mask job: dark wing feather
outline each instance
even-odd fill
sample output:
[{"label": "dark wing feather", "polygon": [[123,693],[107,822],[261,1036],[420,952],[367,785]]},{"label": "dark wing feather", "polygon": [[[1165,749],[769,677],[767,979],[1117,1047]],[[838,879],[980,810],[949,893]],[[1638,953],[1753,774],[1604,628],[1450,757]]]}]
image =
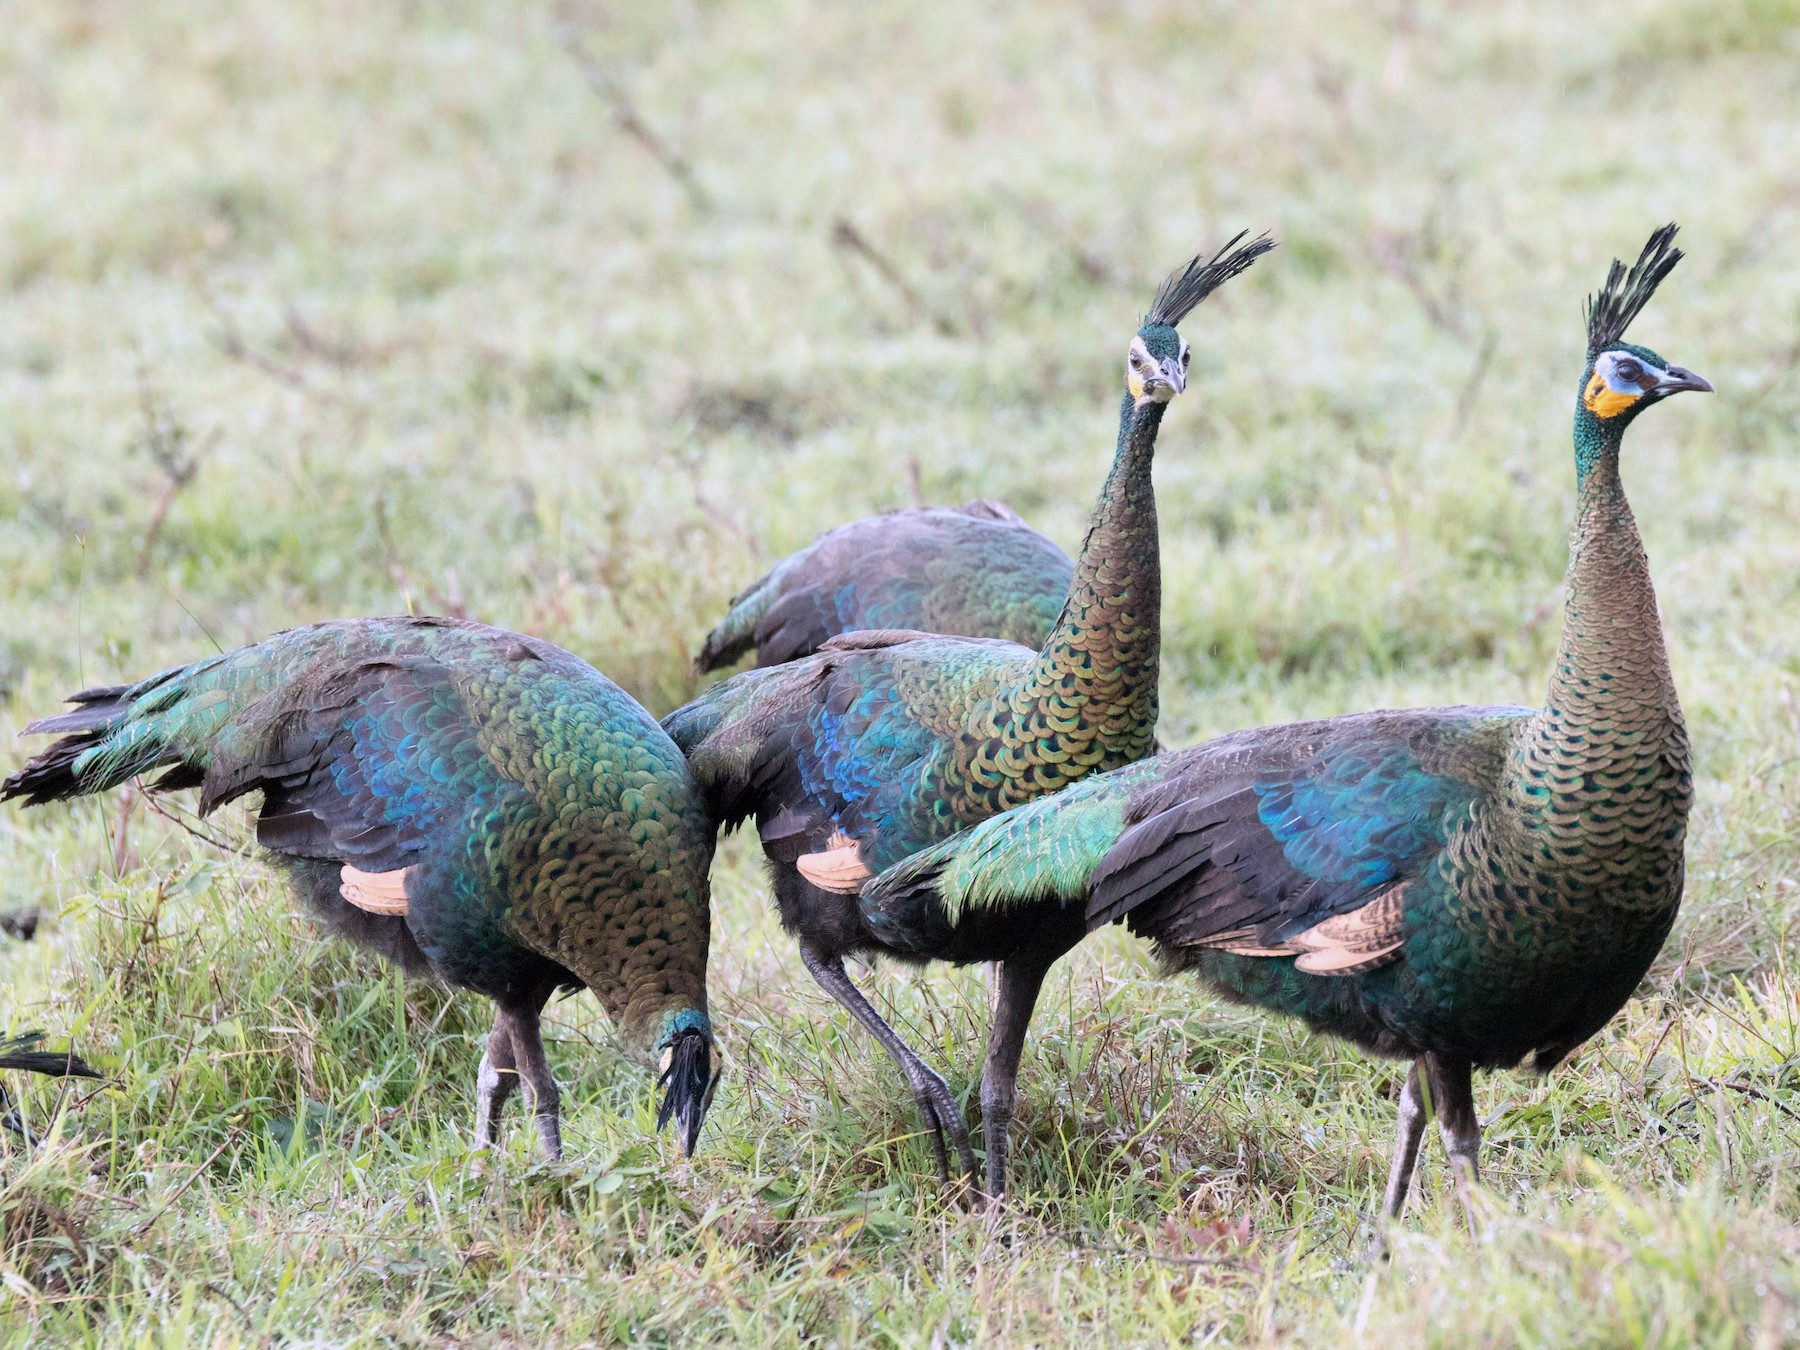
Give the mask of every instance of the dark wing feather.
[{"label": "dark wing feather", "polygon": [[720,669],[756,647],[758,665],[780,664],[807,656],[836,635],[864,629],[911,629],[950,635],[998,638],[1038,647],[1055,622],[1073,575],[1073,561],[1056,544],[1030,528],[1001,503],[975,501],[958,508],[925,508],[897,511],[840,526],[778,564],[770,573],[736,597],[726,618],[708,636],[696,664],[703,670]]},{"label": "dark wing feather", "polygon": [[202,814],[259,789],[264,795],[257,833],[264,846],[293,857],[335,859],[374,872],[393,871],[414,861],[429,837],[492,779],[452,668],[434,653],[443,646],[466,677],[494,665],[561,655],[497,630],[430,619],[374,619],[303,628],[131,686],[88,691],[76,696],[77,710],[32,726],[62,737],[7,782],[1,795],[37,802],[105,790],[153,768],[168,766],[155,789],[200,787]]},{"label": "dark wing feather", "polygon": [[728,827],[754,815],[769,855],[782,861],[816,849],[837,829],[898,858],[932,840],[912,834],[922,762],[940,750],[960,710],[1016,674],[1033,653],[1013,644],[912,633],[885,632],[834,640],[824,651],[785,666],[745,672],[708,691],[664,720],[664,728],[685,752],[715,815]]},{"label": "dark wing feather", "polygon": [[1163,758],[1168,770],[1132,803],[1129,825],[1093,873],[1088,906],[1090,926],[1129,917],[1132,928],[1170,947],[1232,943],[1273,949],[1328,919],[1360,909],[1395,884],[1413,880],[1433,862],[1481,790],[1481,769],[1492,757],[1458,752],[1461,741],[1515,715],[1508,710],[1447,709],[1357,717],[1250,732]]}]

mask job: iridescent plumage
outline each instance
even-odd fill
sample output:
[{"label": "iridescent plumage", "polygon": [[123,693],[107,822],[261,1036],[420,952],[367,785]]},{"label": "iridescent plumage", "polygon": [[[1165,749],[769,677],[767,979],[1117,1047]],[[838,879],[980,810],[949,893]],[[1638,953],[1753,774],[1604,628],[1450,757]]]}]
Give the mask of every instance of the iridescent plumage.
[{"label": "iridescent plumage", "polygon": [[758,667],[782,663],[814,653],[827,639],[850,631],[884,629],[1001,639],[1038,649],[1054,627],[1070,585],[1074,563],[1063,550],[999,502],[972,501],[960,506],[897,510],[839,526],[787,558],[733,599],[729,613],[706,638],[695,667],[702,672],[728,667],[754,648]]},{"label": "iridescent plumage", "polygon": [[1163,957],[1232,997],[1292,1015],[1380,1054],[1413,1058],[1385,1207],[1397,1215],[1405,1200],[1424,1119],[1421,1080],[1426,1079],[1458,1174],[1474,1179],[1480,1140],[1470,1089],[1471,1069],[1527,1062],[1546,1071],[1601,1028],[1626,1001],[1666,939],[1681,897],[1685,830],[1692,796],[1687,734],[1670,672],[1648,567],[1618,473],[1623,429],[1646,406],[1706,382],[1621,339],[1623,328],[1677,259],[1672,226],[1654,235],[1631,273],[1616,263],[1590,321],[1590,348],[1574,422],[1578,492],[1563,635],[1544,706],[1387,711],[1248,731],[1085,781],[908,859],[863,889],[865,921],[920,927],[932,915],[953,928],[1062,902],[1093,925],[1119,920],[1156,943]]},{"label": "iridescent plumage", "polygon": [[1173,326],[1214,289],[1273,247],[1266,238],[1239,246],[1242,235],[1210,260],[1197,260],[1167,282],[1131,345],[1116,453],[1055,625],[1038,650],[1007,643],[897,631],[854,632],[826,641],[814,657],[737,675],[664,720],[687,755],[714,811],[727,826],[755,816],[785,924],[798,937],[808,970],[899,1059],[942,1152],[947,1133],[970,1171],[974,1162],[960,1114],[945,1085],[885,1024],[842,972],[844,954],[886,952],[909,959],[1002,960],[1001,993],[983,1086],[990,1193],[1004,1185],[1005,1136],[1023,1026],[1047,967],[1082,936],[1080,916],[1054,911],[1047,922],[996,922],[946,938],[940,926],[877,929],[863,922],[853,895],[863,877],[982,819],[1151,753],[1156,719],[1160,626],[1160,568],[1151,464],[1164,410],[1186,384],[1187,347]]},{"label": "iridescent plumage", "polygon": [[490,996],[499,1011],[480,1074],[478,1138],[490,1142],[497,1111],[522,1077],[531,1089],[546,1149],[560,1150],[556,1086],[543,1059],[537,1016],[557,987],[590,987],[617,1024],[627,1049],[648,1061],[664,1055],[669,1092],[663,1113],[678,1116],[685,1146],[692,1149],[711,1086],[711,1033],[705,988],[713,827],[682,755],[641,706],[586,663],[548,643],[472,623],[430,618],[348,620],[303,628],[133,684],[75,694],[77,710],[26,729],[61,737],[0,787],[0,796],[33,804],[106,790],[161,767],[166,771],[150,790],[200,787],[202,813],[249,793],[261,793],[256,835],[298,893],[327,924],[406,967]]}]

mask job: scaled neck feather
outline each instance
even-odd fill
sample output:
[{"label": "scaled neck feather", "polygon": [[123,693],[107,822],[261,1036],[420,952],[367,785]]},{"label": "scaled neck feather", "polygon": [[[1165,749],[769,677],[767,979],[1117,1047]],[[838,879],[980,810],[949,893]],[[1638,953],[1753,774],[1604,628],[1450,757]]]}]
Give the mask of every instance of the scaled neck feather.
[{"label": "scaled neck feather", "polygon": [[1635,848],[1664,828],[1664,820],[1684,819],[1690,789],[1687,736],[1670,669],[1649,566],[1619,474],[1619,430],[1606,428],[1583,409],[1577,415],[1575,434],[1578,498],[1571,541],[1564,626],[1544,706],[1530,721],[1512,765],[1513,785],[1528,815],[1553,821],[1553,831],[1580,839],[1582,856],[1591,862]]},{"label": "scaled neck feather", "polygon": [[1050,699],[1065,717],[1073,716],[1097,735],[1090,749],[1104,759],[1106,768],[1140,757],[1150,749],[1157,712],[1157,682],[1160,653],[1160,554],[1152,469],[1155,446],[1166,404],[1151,402],[1139,407],[1128,395],[1123,403],[1115,458],[1089,525],[1062,612],[1032,668],[1011,692],[1009,702],[1018,715]]}]

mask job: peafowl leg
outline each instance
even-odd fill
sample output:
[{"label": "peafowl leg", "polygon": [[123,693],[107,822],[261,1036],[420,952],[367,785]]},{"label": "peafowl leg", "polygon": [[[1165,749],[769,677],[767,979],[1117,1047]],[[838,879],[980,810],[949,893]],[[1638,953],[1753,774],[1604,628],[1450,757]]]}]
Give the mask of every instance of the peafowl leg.
[{"label": "peafowl leg", "polygon": [[478,1071],[475,1137],[477,1148],[488,1149],[497,1145],[500,1120],[505,1103],[520,1086],[510,1033],[510,1020],[506,1012],[497,1008],[493,1027],[487,1041]]},{"label": "peafowl leg", "polygon": [[1395,1220],[1401,1216],[1407,1199],[1424,1129],[1426,1114],[1420,1088],[1421,1064],[1416,1060],[1410,1068],[1398,1105],[1398,1134],[1382,1209],[1388,1219]]},{"label": "peafowl leg", "polygon": [[946,1081],[919,1058],[872,1006],[848,976],[839,957],[825,957],[804,942],[799,945],[803,962],[819,986],[844,1006],[900,1064],[932,1136],[941,1178],[947,1186],[950,1177],[945,1140],[946,1134],[956,1150],[964,1173],[973,1183],[978,1171],[964,1120]]},{"label": "peafowl leg", "polygon": [[1473,1100],[1471,1063],[1467,1060],[1427,1054],[1424,1061],[1428,1075],[1433,1107],[1462,1202],[1465,1218],[1472,1237],[1480,1237],[1474,1205],[1473,1189],[1479,1180],[1480,1127]]},{"label": "peafowl leg", "polygon": [[1016,1101],[1016,1081],[1026,1035],[1043,980],[1056,956],[1046,960],[1039,957],[1016,957],[1001,964],[998,993],[981,1086],[981,1099],[987,1168],[987,1194],[991,1203],[1004,1198],[1009,1157],[1009,1134]]},{"label": "peafowl leg", "polygon": [[540,1032],[540,1006],[516,1008],[511,1015],[510,1038],[520,1080],[530,1096],[543,1148],[549,1160],[558,1162],[562,1156],[559,1119],[560,1094],[545,1055]]}]

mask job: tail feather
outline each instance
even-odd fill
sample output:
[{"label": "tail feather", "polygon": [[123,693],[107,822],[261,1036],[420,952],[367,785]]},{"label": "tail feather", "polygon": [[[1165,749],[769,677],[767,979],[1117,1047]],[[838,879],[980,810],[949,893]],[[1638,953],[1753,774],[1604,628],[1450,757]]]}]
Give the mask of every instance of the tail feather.
[{"label": "tail feather", "polygon": [[66,697],[65,702],[79,706],[73,711],[32,721],[23,729],[25,735],[60,735],[93,730],[111,721],[125,705],[134,685],[112,685],[83,690]]},{"label": "tail feather", "polygon": [[103,1076],[73,1052],[52,1052],[35,1049],[45,1039],[42,1032],[31,1032],[0,1042],[0,1070],[14,1070],[54,1077],[74,1077],[97,1079]]},{"label": "tail feather", "polygon": [[[179,682],[159,694],[176,677],[201,667],[178,667],[135,684],[100,687],[81,691],[67,698],[74,710],[28,723],[24,734],[60,737],[0,784],[0,801],[20,799],[29,807],[106,791],[154,769],[177,762],[181,755],[170,745],[166,728],[152,715],[180,699],[183,687]],[[174,781],[184,777],[178,763],[171,776]]]},{"label": "tail feather", "polygon": [[771,572],[735,596],[725,617],[706,637],[694,662],[696,673],[708,673],[735,664],[755,646],[759,623],[779,594],[775,573]]},{"label": "tail feather", "polygon": [[63,736],[0,784],[0,801],[20,799],[26,807],[107,791],[171,761],[172,757],[165,743],[145,736],[119,748],[107,743],[112,726],[106,724],[94,730]]},{"label": "tail feather", "polygon": [[920,905],[938,909],[951,925],[973,910],[1001,910],[1050,899],[1071,903],[1085,898],[1094,873],[1122,831],[1130,788],[1155,762],[1089,780],[997,816],[896,864],[862,886],[860,905],[864,918],[879,932],[916,923]]}]

